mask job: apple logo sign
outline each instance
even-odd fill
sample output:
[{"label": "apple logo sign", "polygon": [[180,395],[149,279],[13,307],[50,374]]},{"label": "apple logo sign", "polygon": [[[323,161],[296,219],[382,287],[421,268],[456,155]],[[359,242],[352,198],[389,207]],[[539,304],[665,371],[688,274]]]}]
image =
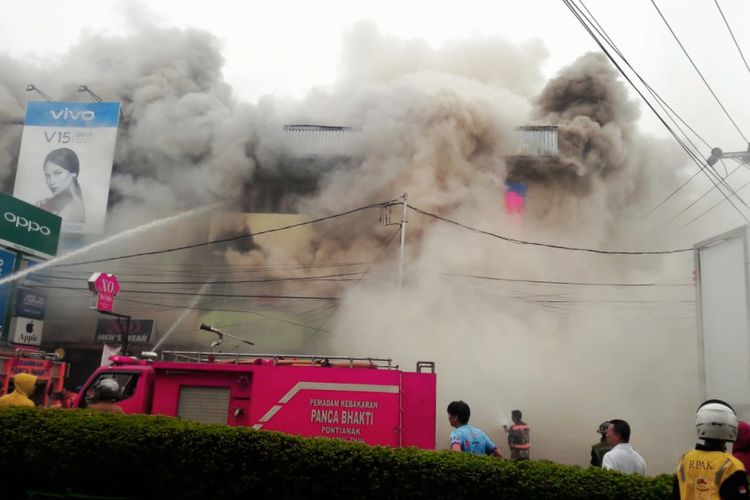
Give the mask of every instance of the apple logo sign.
[{"label": "apple logo sign", "polygon": [[33,321],[29,321],[26,325],[25,327],[26,333],[30,333],[29,334],[33,333],[34,328],[34,324]]}]

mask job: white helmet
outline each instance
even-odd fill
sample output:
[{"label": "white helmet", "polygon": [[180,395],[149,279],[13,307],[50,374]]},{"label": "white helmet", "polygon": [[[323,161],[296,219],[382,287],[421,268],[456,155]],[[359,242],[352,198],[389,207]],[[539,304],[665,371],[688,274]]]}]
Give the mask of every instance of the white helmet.
[{"label": "white helmet", "polygon": [[699,439],[711,439],[720,441],[733,442],[737,439],[738,431],[738,421],[735,413],[731,406],[720,400],[712,399],[701,404],[696,413],[696,426],[697,434]]},{"label": "white helmet", "polygon": [[104,379],[100,380],[95,389],[95,393],[97,400],[102,400],[107,401],[116,400],[119,396],[119,385],[116,380],[109,378]]}]

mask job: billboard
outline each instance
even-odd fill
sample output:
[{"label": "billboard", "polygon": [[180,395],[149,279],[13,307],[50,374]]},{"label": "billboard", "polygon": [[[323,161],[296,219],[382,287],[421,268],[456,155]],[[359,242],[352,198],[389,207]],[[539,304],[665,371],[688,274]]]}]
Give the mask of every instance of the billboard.
[{"label": "billboard", "polygon": [[91,103],[30,101],[27,106],[20,152],[13,195],[38,207],[62,217],[62,232],[73,233],[103,233],[120,108],[120,104],[116,102],[97,102]]},{"label": "billboard", "polygon": [[44,321],[28,318],[18,316],[13,318],[11,324],[11,342],[17,344],[40,346],[42,341],[42,334],[44,325]]},{"label": "billboard", "polygon": [[36,290],[20,287],[16,289],[16,294],[15,315],[33,319],[44,320],[47,299],[46,293]]},{"label": "billboard", "polygon": [[25,253],[39,257],[46,258],[57,254],[61,225],[60,217],[4,193],[0,193],[0,245],[15,249]]},{"label": "billboard", "polygon": [[[122,343],[122,334],[125,328],[126,323],[126,319],[98,319],[95,334],[95,340],[107,343]],[[155,320],[145,320],[131,319],[130,324],[128,340],[130,344],[139,343],[150,343],[155,327]]]}]

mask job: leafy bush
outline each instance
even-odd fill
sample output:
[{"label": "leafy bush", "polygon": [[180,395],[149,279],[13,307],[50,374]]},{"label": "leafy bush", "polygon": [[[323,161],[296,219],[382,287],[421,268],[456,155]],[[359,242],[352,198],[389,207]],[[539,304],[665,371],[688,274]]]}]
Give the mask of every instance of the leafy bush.
[{"label": "leafy bush", "polygon": [[425,498],[578,499],[668,499],[672,481],[668,475],[651,478],[624,475],[604,470],[559,465],[544,461],[517,462],[457,453],[375,447],[329,439],[296,437],[274,432],[195,423],[168,417],[106,414],[90,411],[11,408],[0,410],[0,483],[5,494],[17,495],[29,491],[139,498]]}]

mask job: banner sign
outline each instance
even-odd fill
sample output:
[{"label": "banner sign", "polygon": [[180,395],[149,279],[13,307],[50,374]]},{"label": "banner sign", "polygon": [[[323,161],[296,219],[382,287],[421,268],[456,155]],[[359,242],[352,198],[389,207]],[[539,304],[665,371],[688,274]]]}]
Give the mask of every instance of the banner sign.
[{"label": "banner sign", "polygon": [[[95,340],[107,343],[122,343],[122,334],[125,328],[127,321],[126,319],[98,319],[96,329]],[[155,327],[155,320],[143,320],[131,319],[128,339],[129,343],[150,343]]]},{"label": "banner sign", "polygon": [[111,312],[113,307],[114,298],[120,291],[119,281],[115,275],[104,273],[94,273],[88,280],[88,285],[89,289],[92,293],[92,298],[94,302],[91,307],[101,312]]},{"label": "banner sign", "polygon": [[53,214],[4,193],[0,193],[0,245],[15,249],[39,257],[47,258],[57,254],[58,245],[61,227],[61,218]]},{"label": "banner sign", "polygon": [[[12,285],[10,284],[6,284],[1,286],[0,287],[0,337],[4,337],[8,300]],[[0,250],[0,279],[12,274],[15,264],[16,254],[4,250]]]},{"label": "banner sign", "polygon": [[16,315],[36,319],[44,319],[47,297],[44,292],[18,287],[16,294]]},{"label": "banner sign", "polygon": [[62,217],[62,231],[72,233],[102,233],[104,227],[120,109],[119,102],[63,102],[29,101],[27,107],[14,190],[14,196]]}]

